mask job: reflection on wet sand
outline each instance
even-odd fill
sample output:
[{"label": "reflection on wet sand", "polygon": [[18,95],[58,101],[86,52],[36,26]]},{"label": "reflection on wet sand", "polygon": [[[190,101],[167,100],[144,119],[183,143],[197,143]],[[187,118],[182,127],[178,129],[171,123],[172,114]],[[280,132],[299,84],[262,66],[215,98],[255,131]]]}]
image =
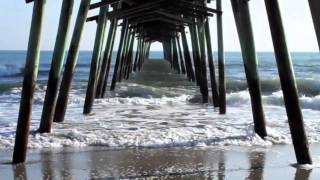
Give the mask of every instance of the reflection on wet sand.
[{"label": "reflection on wet sand", "polygon": [[13,173],[14,177],[15,180],[27,180],[27,176],[26,165],[24,164],[17,164],[19,165],[12,166]]},{"label": "reflection on wet sand", "polygon": [[265,164],[265,153],[263,152],[259,152],[253,151],[249,153],[250,165],[249,176],[246,178],[249,180],[262,180],[263,178],[263,172]]},{"label": "reflection on wet sand", "polygon": [[[76,179],[120,179],[151,179],[155,178],[160,179],[216,179],[220,180],[229,179],[246,179],[251,180],[274,179],[282,179],[309,180],[312,174],[311,171],[300,169],[295,169],[288,164],[271,164],[275,160],[272,151],[247,150],[243,151],[239,150],[228,150],[216,148],[195,148],[185,149],[181,148],[143,149],[131,149],[113,150],[102,148],[93,147],[75,150],[65,150],[57,152],[49,151],[36,153],[32,155],[33,158],[31,163],[17,165],[10,169],[14,179],[46,179],[63,179],[67,180]],[[5,170],[5,174],[8,174],[10,165],[0,165],[0,171]]]},{"label": "reflection on wet sand", "polygon": [[295,180],[309,180],[310,176],[310,175],[312,171],[311,169],[305,169],[297,168],[295,175]]}]

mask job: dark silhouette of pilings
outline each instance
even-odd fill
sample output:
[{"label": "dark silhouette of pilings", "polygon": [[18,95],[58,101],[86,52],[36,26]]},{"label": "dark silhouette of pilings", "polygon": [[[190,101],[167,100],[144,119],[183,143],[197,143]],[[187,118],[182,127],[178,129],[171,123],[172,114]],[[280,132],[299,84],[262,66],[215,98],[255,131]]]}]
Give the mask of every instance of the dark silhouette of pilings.
[{"label": "dark silhouette of pilings", "polygon": [[[226,114],[226,87],[225,76],[225,72],[224,65],[225,67],[224,50],[223,33],[222,12],[217,14],[217,32],[218,52],[218,64],[219,84],[219,113],[222,114]],[[222,11],[222,9],[221,0],[216,0],[216,7],[218,11]]]},{"label": "dark silhouette of pilings", "polygon": [[66,46],[67,37],[70,24],[71,17],[74,3],[74,0],[63,0],[59,22],[59,26],[54,49],[51,67],[48,80],[46,92],[45,99],[42,112],[41,120],[39,130],[40,133],[49,133],[51,130],[52,121],[53,121],[54,112],[56,105],[58,91],[59,83],[61,77],[61,73],[63,66],[64,59]]},{"label": "dark silhouette of pilings", "polygon": [[320,48],[320,1],[318,0],[309,0],[309,4],[311,12],[311,14],[313,19],[314,27],[315,29],[318,42],[319,50]]},{"label": "dark silhouette of pilings", "polygon": [[78,58],[79,52],[79,48],[83,30],[84,24],[85,24],[89,8],[90,2],[90,0],[81,0],[81,1],[77,17],[76,22],[73,33],[69,50],[68,55],[66,61],[64,72],[62,80],[58,98],[57,103],[60,106],[56,106],[54,117],[54,122],[63,122],[64,120],[65,115],[68,102],[69,94],[75,69]]},{"label": "dark silhouette of pilings", "polygon": [[201,80],[200,90],[202,95],[203,103],[208,103],[208,87],[207,72],[206,55],[206,51],[205,38],[206,40],[205,32],[204,23],[202,18],[198,25],[197,29],[196,33],[197,31],[198,36],[195,36],[196,38],[198,37],[199,42],[200,54],[200,60],[199,65]]},{"label": "dark silhouette of pilings", "polygon": [[[135,59],[133,69],[134,72],[138,71],[137,70],[137,68],[140,56],[141,46],[141,39],[138,39],[137,47]],[[164,47],[164,51],[167,52],[165,48],[165,45]],[[165,43],[166,42],[162,43],[165,44]]]},{"label": "dark silhouette of pilings", "polygon": [[182,50],[180,42],[180,38],[177,34],[176,38],[177,44],[179,55],[179,57],[181,65],[181,70],[182,74],[186,74],[186,70],[184,56],[183,58]]},{"label": "dark silhouette of pilings", "polygon": [[121,33],[119,46],[117,54],[116,62],[114,68],[113,76],[111,85],[110,89],[112,92],[115,88],[117,80],[118,80],[119,74],[118,70],[119,70],[120,63],[123,50],[124,41],[128,27],[127,26],[127,22],[124,22],[122,26],[122,28]]},{"label": "dark silhouette of pilings", "polygon": [[32,113],[32,109],[35,89],[38,72],[38,68],[40,53],[40,42],[41,38],[44,15],[44,11],[46,0],[34,0],[34,4],[33,11],[29,41],[27,54],[25,67],[24,72],[24,76],[20,106],[18,119],[16,133],[14,149],[13,156],[13,163],[15,164],[25,162],[26,158],[28,141],[30,124]]},{"label": "dark silhouette of pilings", "polygon": [[96,96],[96,98],[103,98],[105,93],[105,88],[107,84],[108,80],[108,77],[112,59],[112,55],[116,33],[117,20],[115,19],[116,20],[111,20],[111,22],[108,35],[106,46],[104,52],[101,68],[97,85]]},{"label": "dark silhouette of pilings", "polygon": [[273,41],[275,54],[278,68],[281,85],[286,109],[294,148],[298,164],[312,164],[312,162],[309,151],[308,142],[305,131],[303,122],[303,118],[301,110],[299,103],[299,98],[297,88],[290,55],[287,47],[285,33],[283,26],[279,5],[277,0],[265,0],[266,7]]},{"label": "dark silhouette of pilings", "polygon": [[92,56],[91,65],[88,84],[87,88],[85,101],[84,105],[83,114],[87,114],[91,113],[93,104],[96,94],[97,75],[98,73],[99,75],[99,65],[100,65],[99,61],[103,44],[105,29],[106,24],[107,22],[106,15],[108,11],[108,6],[105,6],[100,8],[100,9],[97,28],[96,33],[95,42]]},{"label": "dark silhouette of pilings", "polygon": [[118,76],[117,81],[120,82],[122,81],[123,75],[124,64],[125,64],[127,59],[126,58],[128,52],[128,48],[131,35],[131,29],[127,28],[127,30],[124,41],[124,44],[122,48],[123,48],[121,55],[120,63],[119,72]]},{"label": "dark silhouette of pilings", "polygon": [[195,33],[194,27],[196,26],[190,25],[189,28],[190,33],[190,37],[192,48],[193,62],[193,66],[195,77],[196,82],[199,87],[200,85],[200,83],[201,79],[200,81],[201,76],[200,78],[199,63],[200,56],[199,54],[199,50],[196,45],[197,44],[199,44],[194,42],[197,42],[195,38],[194,39]]},{"label": "dark silhouette of pilings", "polygon": [[178,54],[177,45],[175,37],[172,37],[171,40],[172,45],[173,49],[173,65],[175,72],[176,70],[179,75],[181,73],[179,61]]},{"label": "dark silhouette of pilings", "polygon": [[181,36],[183,48],[184,55],[186,66],[187,73],[190,81],[194,82],[195,81],[195,77],[193,67],[191,58],[189,49],[186,36],[184,28],[182,32],[181,31]]},{"label": "dark silhouette of pilings", "polygon": [[124,68],[125,74],[124,72],[124,76],[123,78],[127,79],[125,80],[129,79],[130,75],[132,71],[133,55],[133,51],[135,39],[135,33],[133,32],[131,36],[131,38],[128,51],[126,59],[127,59],[127,62]]},{"label": "dark silhouette of pilings", "polygon": [[205,37],[207,48],[208,59],[208,63],[210,74],[210,78],[212,94],[213,103],[214,107],[219,107],[219,97],[217,84],[216,79],[216,74],[215,70],[213,54],[212,50],[211,39],[209,23],[209,19],[208,18],[205,22],[204,27],[205,25]]},{"label": "dark silhouette of pilings", "polygon": [[204,42],[204,37],[198,32],[197,27],[195,24],[189,26],[190,31],[191,41],[193,47],[194,65],[195,73],[196,75],[197,85],[199,85],[201,94],[202,96],[202,101],[203,103],[207,103],[208,101],[208,88],[207,83],[205,59],[205,55],[201,55],[201,53],[204,54],[204,52],[200,52],[205,45]]},{"label": "dark silhouette of pilings", "polygon": [[257,58],[255,48],[253,33],[250,14],[249,10],[248,1],[240,0],[231,0],[232,7],[237,28],[241,47],[245,70],[249,92],[251,99],[251,103],[253,115],[254,125],[255,132],[262,138],[264,138],[268,135],[266,130],[264,113],[262,104],[261,89],[259,78],[257,62]]}]

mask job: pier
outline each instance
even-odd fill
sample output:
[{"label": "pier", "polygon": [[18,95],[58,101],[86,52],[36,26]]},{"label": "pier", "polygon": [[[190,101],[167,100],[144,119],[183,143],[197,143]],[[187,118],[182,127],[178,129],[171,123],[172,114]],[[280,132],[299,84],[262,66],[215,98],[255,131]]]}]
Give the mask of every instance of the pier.
[{"label": "pier", "polygon": [[[225,60],[224,51],[223,14],[224,10],[221,4],[221,0],[170,0],[102,0],[93,4],[90,0],[81,0],[79,10],[74,9],[74,0],[62,0],[59,24],[46,93],[40,125],[37,133],[50,133],[53,121],[59,123],[64,121],[73,78],[77,63],[83,30],[87,22],[97,22],[96,33],[93,37],[95,42],[92,56],[87,88],[83,110],[84,115],[91,114],[95,99],[105,98],[106,91],[116,91],[117,83],[130,79],[132,73],[143,72],[144,67],[148,65],[151,43],[160,42],[163,46],[165,64],[175,73],[179,74],[191,83],[197,85],[202,97],[202,103],[208,103],[211,96],[213,108],[218,109],[218,113],[223,116],[227,113],[226,100]],[[286,41],[285,29],[279,6],[278,0],[265,0],[265,4],[273,42],[276,61],[288,119],[288,126],[290,130],[297,163],[302,164],[312,164],[312,159],[309,152],[309,147],[300,106],[297,87],[290,55]],[[12,164],[22,163],[26,161],[29,131],[40,56],[40,48],[41,38],[46,35],[42,33],[45,12],[46,0],[26,0],[26,3],[33,3],[33,12],[20,106]],[[252,108],[252,118],[255,133],[263,139],[268,137],[265,114],[263,106],[257,55],[254,36],[255,27],[251,24],[250,1],[244,0],[230,0],[233,8],[228,10],[233,12],[242,53],[243,62]],[[320,48],[320,5],[318,0],[309,0],[310,8]],[[76,23],[74,29],[69,32],[70,20],[72,16],[76,16]],[[111,66],[113,48],[118,49],[114,67]],[[120,30],[120,44],[115,44],[116,30]],[[216,60],[212,48],[215,42],[218,48],[218,55]],[[88,13],[97,8],[99,14],[88,17]],[[215,26],[217,31],[214,36],[209,30]],[[67,38],[70,34],[72,42],[67,46]],[[215,8],[208,7],[208,4],[213,4]],[[107,78],[112,71],[112,79]],[[210,23],[209,19],[214,19],[214,23]]]}]

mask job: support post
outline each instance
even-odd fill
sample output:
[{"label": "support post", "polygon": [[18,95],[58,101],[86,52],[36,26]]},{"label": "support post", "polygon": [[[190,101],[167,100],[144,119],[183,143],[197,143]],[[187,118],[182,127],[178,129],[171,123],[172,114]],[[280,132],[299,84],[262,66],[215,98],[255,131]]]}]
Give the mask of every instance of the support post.
[{"label": "support post", "polygon": [[117,57],[114,69],[112,81],[110,89],[112,92],[115,88],[118,76],[118,71],[120,63],[122,52],[123,47],[122,49],[122,47],[124,43],[124,39],[126,34],[127,24],[127,22],[124,22],[122,27],[120,39],[119,46],[117,54]]},{"label": "support post", "polygon": [[137,47],[136,52],[135,61],[134,62],[133,71],[136,72],[137,71],[137,67],[140,55],[140,49],[141,39],[138,39]]},{"label": "support post", "polygon": [[195,27],[192,23],[192,25],[189,25],[190,35],[192,47],[193,61],[196,82],[198,86],[201,86],[201,80],[199,68],[199,60],[200,58],[198,46],[198,42],[196,38],[195,37]]},{"label": "support post", "polygon": [[318,42],[319,49],[320,51],[320,1],[318,0],[309,0],[309,4],[313,20],[314,26],[315,29]]},{"label": "support post", "polygon": [[189,72],[190,79],[193,83],[195,81],[195,77],[193,67],[191,58],[189,49],[186,36],[185,31],[184,29],[181,33],[183,48],[184,54],[186,65],[187,72]]},{"label": "support post", "polygon": [[215,108],[218,107],[219,107],[219,97],[217,84],[216,80],[216,76],[214,63],[214,59],[212,50],[211,39],[209,23],[209,18],[207,18],[204,25],[205,26],[205,30],[207,50],[208,58],[208,62],[210,73],[210,77],[212,93],[213,105]]},{"label": "support post", "polygon": [[104,94],[104,87],[107,83],[108,79],[109,71],[112,59],[111,60],[114,45],[114,41],[116,33],[117,20],[115,19],[116,20],[112,20],[110,26],[108,35],[107,42],[104,53],[103,58],[102,65],[98,81],[97,87],[96,98],[103,98]]},{"label": "support post", "polygon": [[178,54],[176,39],[177,38],[173,37],[171,39],[173,50],[173,59],[174,67],[178,74],[179,74],[181,73],[179,61]]},{"label": "support post", "polygon": [[308,142],[305,131],[304,127],[303,118],[301,110],[299,103],[299,98],[295,78],[292,65],[291,60],[290,54],[287,47],[285,33],[282,21],[279,5],[277,0],[265,0],[266,7],[273,41],[275,54],[278,68],[281,85],[289,123],[293,144],[297,160],[299,164],[312,164],[312,162],[309,151]]},{"label": "support post", "polygon": [[122,48],[121,59],[120,61],[119,72],[117,80],[120,82],[122,81],[123,76],[123,72],[124,64],[125,64],[127,59],[126,58],[128,50],[129,42],[131,35],[131,29],[127,28],[126,31],[125,35],[124,44]]},{"label": "support post", "polygon": [[[222,114],[226,114],[226,89],[225,74],[225,70],[224,68],[225,64],[224,53],[223,34],[223,26],[222,13],[219,13],[217,15],[217,31],[218,51],[218,56],[219,82],[219,113]],[[222,12],[222,9],[221,0],[216,0],[216,9]]]},{"label": "support post", "polygon": [[16,134],[13,156],[13,164],[25,162],[26,158],[28,141],[30,124],[31,119],[32,115],[32,107],[34,98],[34,94],[38,72],[38,68],[40,52],[40,45],[41,37],[44,15],[45,4],[46,0],[34,0],[34,3],[32,19],[28,48],[25,68],[24,75],[23,85],[21,97],[19,113]]},{"label": "support post", "polygon": [[86,94],[85,102],[83,112],[83,114],[87,114],[91,113],[96,93],[96,87],[97,77],[99,70],[100,63],[99,62],[100,57],[104,39],[105,27],[107,22],[106,15],[108,11],[108,6],[105,6],[100,8],[99,16],[98,20],[98,24],[97,28],[96,33],[94,48],[92,56],[90,72],[88,84]]},{"label": "support post", "polygon": [[265,120],[263,108],[262,104],[261,89],[259,78],[257,62],[257,58],[255,48],[253,33],[250,14],[248,2],[247,0],[231,0],[233,10],[237,28],[241,47],[244,64],[248,86],[249,92],[251,99],[251,103],[253,115],[255,132],[262,138],[265,138],[267,135],[265,124]]},{"label": "support post", "polygon": [[183,57],[182,50],[180,43],[180,38],[177,34],[176,38],[178,49],[180,61],[181,65],[180,63],[181,67],[181,70],[182,74],[186,74],[185,62]]},{"label": "support post", "polygon": [[87,16],[90,4],[90,0],[81,0],[76,22],[73,33],[69,50],[68,55],[66,61],[65,67],[62,80],[58,98],[57,103],[60,106],[56,106],[56,108],[54,116],[54,122],[63,122],[64,120],[66,110],[68,102],[69,93],[71,88],[72,81],[79,53],[79,48],[81,40],[84,25],[86,21]]},{"label": "support post", "polygon": [[41,119],[39,130],[40,133],[48,133],[51,131],[51,127],[53,119],[54,112],[56,105],[59,82],[61,77],[61,73],[63,65],[65,53],[67,37],[70,24],[71,17],[74,3],[74,0],[63,0],[60,17],[58,31],[55,44],[52,61],[51,67],[48,80],[45,98]]},{"label": "support post", "polygon": [[198,37],[199,41],[200,53],[200,60],[199,65],[201,77],[201,84],[200,88],[203,99],[203,103],[208,103],[208,86],[207,73],[206,56],[206,52],[205,47],[206,49],[205,43],[206,36],[205,38],[205,36],[204,23],[202,18],[200,21],[198,25],[197,32],[196,30]]}]

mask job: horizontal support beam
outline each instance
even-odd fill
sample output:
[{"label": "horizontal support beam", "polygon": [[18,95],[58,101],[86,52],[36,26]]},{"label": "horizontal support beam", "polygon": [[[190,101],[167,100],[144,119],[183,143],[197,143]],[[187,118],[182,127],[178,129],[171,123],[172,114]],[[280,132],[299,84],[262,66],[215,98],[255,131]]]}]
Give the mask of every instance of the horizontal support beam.
[{"label": "horizontal support beam", "polygon": [[92,4],[91,4],[89,9],[92,10],[93,9],[100,8],[106,6],[110,4],[113,4],[118,2],[121,0],[109,0],[107,1],[103,1]]}]

